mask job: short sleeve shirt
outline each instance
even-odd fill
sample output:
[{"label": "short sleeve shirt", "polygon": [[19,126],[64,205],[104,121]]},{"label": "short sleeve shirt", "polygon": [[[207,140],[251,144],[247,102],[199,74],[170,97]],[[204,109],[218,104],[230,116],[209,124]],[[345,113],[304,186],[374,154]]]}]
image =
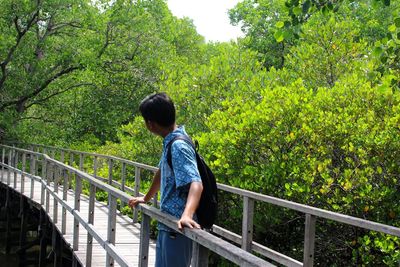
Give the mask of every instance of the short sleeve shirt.
[{"label": "short sleeve shirt", "polygon": [[[167,154],[166,147],[172,139],[178,135],[187,135],[183,126],[181,126],[164,138],[163,145],[163,151],[159,166],[161,173],[161,181],[160,190],[161,196],[160,207],[161,211],[165,212],[177,218],[181,217],[184,211],[191,182],[201,182],[201,178],[197,168],[196,155],[194,149],[190,144],[183,140],[176,140],[171,146],[171,158],[173,169],[172,170],[167,161]],[[171,231],[171,229],[159,222],[159,230]]]}]

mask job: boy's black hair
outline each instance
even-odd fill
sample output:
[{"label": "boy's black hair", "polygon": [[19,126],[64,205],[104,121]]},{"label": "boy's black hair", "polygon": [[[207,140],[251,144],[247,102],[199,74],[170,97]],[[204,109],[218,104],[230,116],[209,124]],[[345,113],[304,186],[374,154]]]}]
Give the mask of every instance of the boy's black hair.
[{"label": "boy's black hair", "polygon": [[150,95],[143,99],[139,107],[139,109],[145,121],[150,121],[155,122],[164,127],[168,127],[175,123],[175,118],[176,114],[175,107],[173,102],[166,93],[162,92],[161,93],[157,93]]}]

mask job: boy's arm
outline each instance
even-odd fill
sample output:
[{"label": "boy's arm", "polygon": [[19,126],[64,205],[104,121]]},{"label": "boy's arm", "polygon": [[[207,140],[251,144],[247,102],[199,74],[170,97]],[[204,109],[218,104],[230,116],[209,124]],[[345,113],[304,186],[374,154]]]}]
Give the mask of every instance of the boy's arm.
[{"label": "boy's arm", "polygon": [[193,220],[193,216],[198,206],[202,192],[203,188],[203,186],[201,182],[191,182],[190,187],[186,204],[185,209],[180,219],[177,224],[178,224],[178,227],[181,231],[184,227],[195,228],[200,228],[199,224]]},{"label": "boy's arm", "polygon": [[130,199],[128,204],[131,208],[135,208],[138,204],[147,202],[158,192],[160,188],[160,184],[161,178],[160,169],[158,169],[153,178],[153,180],[151,186],[149,190],[144,197],[135,197],[131,199]]}]

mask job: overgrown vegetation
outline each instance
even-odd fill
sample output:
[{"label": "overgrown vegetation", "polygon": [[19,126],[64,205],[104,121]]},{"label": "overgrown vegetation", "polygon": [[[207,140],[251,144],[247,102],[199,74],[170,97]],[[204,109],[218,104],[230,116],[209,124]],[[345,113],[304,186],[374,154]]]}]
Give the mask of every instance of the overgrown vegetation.
[{"label": "overgrown vegetation", "polygon": [[[157,91],[165,91],[173,97],[178,110],[178,121],[200,142],[200,150],[215,171],[220,182],[321,208],[400,227],[400,6],[398,1],[380,0],[342,0],[338,1],[300,0],[242,0],[230,13],[231,22],[242,25],[246,37],[230,43],[205,43],[189,19],[176,19],[162,0],[131,1],[83,1],[73,0],[21,1],[5,0],[0,3],[0,111],[0,124],[2,139],[61,146],[119,156],[152,165],[157,165],[162,141],[148,133],[137,110],[138,103],[145,95]],[[325,221],[317,221],[316,266],[397,266],[400,259],[400,239]],[[302,258],[303,219],[299,214],[267,205],[256,205],[255,240],[298,259]],[[227,194],[223,199],[219,224],[240,233],[241,223],[241,209],[227,208],[242,203]]]}]

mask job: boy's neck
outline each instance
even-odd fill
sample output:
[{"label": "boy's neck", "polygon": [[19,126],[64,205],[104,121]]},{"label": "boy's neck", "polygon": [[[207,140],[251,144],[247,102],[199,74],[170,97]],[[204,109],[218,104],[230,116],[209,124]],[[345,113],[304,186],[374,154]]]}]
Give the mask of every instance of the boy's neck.
[{"label": "boy's neck", "polygon": [[179,127],[175,124],[177,123],[175,123],[169,127],[161,128],[160,131],[159,135],[164,138],[169,134],[177,129]]}]

